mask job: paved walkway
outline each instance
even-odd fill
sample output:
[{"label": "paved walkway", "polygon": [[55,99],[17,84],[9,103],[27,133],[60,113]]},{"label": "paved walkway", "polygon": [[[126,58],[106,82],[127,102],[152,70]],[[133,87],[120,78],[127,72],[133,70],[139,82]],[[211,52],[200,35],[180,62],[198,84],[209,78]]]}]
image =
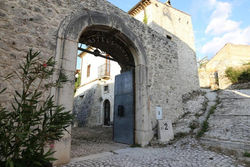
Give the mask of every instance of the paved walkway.
[{"label": "paved walkway", "polygon": [[205,135],[202,139],[203,143],[214,147],[218,147],[231,150],[237,150],[242,153],[249,152],[250,148],[250,89],[243,89],[241,90],[222,90],[218,91],[218,97],[221,103],[217,107],[213,114],[209,117],[209,131],[205,133]]},{"label": "paved walkway", "polygon": [[238,165],[237,161],[231,157],[206,150],[198,144],[200,143],[194,139],[190,138],[186,138],[181,140],[174,144],[159,148],[154,148],[150,147],[146,148],[128,148],[119,150],[112,152],[108,152],[94,155],[77,159],[73,159],[71,163],[63,167],[242,167],[242,165]]}]

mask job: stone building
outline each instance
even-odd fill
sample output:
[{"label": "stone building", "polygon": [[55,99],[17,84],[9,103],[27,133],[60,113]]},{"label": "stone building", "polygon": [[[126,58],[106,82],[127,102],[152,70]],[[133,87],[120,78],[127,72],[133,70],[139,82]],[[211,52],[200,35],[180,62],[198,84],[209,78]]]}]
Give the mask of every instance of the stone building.
[{"label": "stone building", "polygon": [[232,84],[230,80],[225,76],[225,72],[228,67],[241,67],[242,65],[250,62],[250,46],[248,45],[239,45],[235,44],[227,43],[222,49],[217,52],[215,56],[199,69],[199,76],[200,86],[203,87],[210,87],[213,89],[224,89],[228,87]]},{"label": "stone building", "polygon": [[[179,71],[181,75],[180,79],[183,84],[186,85],[179,89],[184,93],[188,93],[189,91],[197,88],[198,79],[195,79],[198,74],[197,69],[195,69],[196,65],[196,56],[194,38],[194,34],[192,24],[192,20],[190,15],[171,6],[170,0],[166,1],[166,3],[163,3],[157,0],[142,0],[132,8],[128,13],[132,16],[138,20],[142,22],[146,22],[147,25],[159,33],[175,42],[177,45]],[[193,78],[191,81],[189,77]]]},{"label": "stone building", "polygon": [[[196,61],[195,57],[196,57],[194,41],[194,34],[193,32],[191,16],[179,10],[172,7],[169,0],[165,3],[160,2],[156,0],[140,0],[128,13],[136,19],[144,23],[167,38],[173,41],[177,44],[178,60],[178,64],[182,65],[178,67],[179,69],[179,73],[183,76],[180,79],[184,86],[180,88],[184,94],[190,92],[190,90],[197,89],[197,85],[198,81],[195,76],[197,76]],[[86,121],[93,123],[86,126],[100,125],[104,123],[102,118],[104,117],[103,109],[102,105],[103,101],[96,100],[92,103],[92,107],[87,107],[87,105],[83,105],[86,99],[82,99],[76,96],[75,101],[75,108],[76,112],[80,115],[86,115],[88,112],[90,117],[92,117],[91,121]],[[95,99],[103,98],[102,95],[103,95],[101,87],[97,86],[95,90]],[[79,93],[85,91],[84,87],[90,88],[88,87],[90,86],[85,84],[81,89],[77,91],[79,95]],[[86,116],[78,117],[80,122],[84,122],[87,118]],[[195,78],[190,81],[189,77]],[[90,113],[94,112],[95,117]],[[91,55],[89,59],[94,59]],[[110,119],[113,120],[111,113]],[[96,95],[99,94],[99,97]],[[113,108],[113,105],[110,106]],[[114,82],[114,78],[112,81]]]},{"label": "stone building", "polygon": [[[131,129],[114,128],[116,133],[113,135],[122,135],[131,134],[131,142],[139,144],[143,146],[147,145],[154,135],[154,130],[157,125],[156,112],[156,108],[162,108],[162,115],[163,119],[168,119],[174,122],[179,116],[183,114],[183,108],[182,97],[189,93],[199,90],[198,79],[195,60],[194,48],[185,42],[186,39],[177,36],[179,30],[183,32],[187,30],[181,26],[174,29],[177,34],[166,31],[170,37],[166,37],[166,35],[157,31],[150,25],[146,25],[104,0],[54,0],[50,1],[32,0],[21,1],[0,0],[0,76],[3,76],[10,71],[15,71],[19,63],[21,63],[29,48],[41,51],[41,58],[46,59],[53,55],[56,61],[56,72],[64,71],[69,78],[71,80],[61,88],[49,90],[43,93],[54,95],[56,104],[62,104],[66,110],[72,110],[73,106],[74,86],[78,43],[82,43],[102,50],[116,59],[121,68],[122,73],[119,82],[121,86],[117,91],[115,98],[122,97],[126,100],[118,100],[114,112],[118,119],[124,118],[124,121],[117,122],[117,125],[122,126],[127,128],[129,124]],[[55,154],[57,164],[67,163],[70,159],[70,149],[71,137],[67,132],[61,141],[55,143]],[[164,10],[166,17],[172,16],[177,18],[176,24],[185,24],[191,26],[190,16],[179,11],[166,4],[159,3]],[[13,78],[12,84],[8,84],[1,77],[0,82],[0,89],[7,87],[8,91],[0,97],[1,104],[7,107],[12,99],[12,95],[15,89],[21,89],[19,83]],[[51,80],[55,80],[59,77],[57,72]],[[131,110],[129,119],[124,113]],[[182,52],[192,53],[183,57]],[[184,17],[176,17],[181,14]],[[175,14],[170,12],[175,10]],[[125,102],[130,104],[126,105]]]},{"label": "stone building", "polygon": [[[74,99],[74,105],[73,112],[77,120],[73,121],[78,125],[75,126],[85,126],[110,125],[113,123],[114,96],[114,84],[115,76],[119,74],[121,69],[118,63],[111,60],[95,56],[89,53],[83,52],[78,56],[81,57],[81,68],[80,72],[81,76],[81,82],[80,86],[76,91]],[[110,57],[108,54],[104,56]],[[95,49],[88,49],[93,51]]]}]

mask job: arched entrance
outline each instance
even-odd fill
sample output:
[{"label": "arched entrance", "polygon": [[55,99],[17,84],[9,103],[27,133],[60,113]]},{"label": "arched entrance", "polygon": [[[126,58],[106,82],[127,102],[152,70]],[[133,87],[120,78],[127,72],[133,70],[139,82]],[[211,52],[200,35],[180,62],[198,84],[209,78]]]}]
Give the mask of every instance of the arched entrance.
[{"label": "arched entrance", "polygon": [[[134,88],[134,75],[135,63],[133,54],[131,49],[130,49],[133,44],[123,33],[118,30],[108,26],[100,25],[92,25],[85,28],[81,34],[79,39],[79,43],[84,44],[92,48],[98,48],[91,52],[83,48],[82,50],[90,53],[96,56],[102,57],[107,54],[111,56],[110,58],[115,61],[120,65],[121,69],[121,74],[115,77],[115,86],[113,95],[114,97],[114,114],[113,138],[115,142],[127,144],[134,144],[135,116],[135,112],[134,103],[135,105],[134,96],[135,95]],[[91,120],[93,123],[94,119],[94,115],[97,115],[91,113],[93,116]]]},{"label": "arched entrance", "polygon": [[105,125],[109,126],[110,124],[110,104],[109,100],[106,99],[103,104],[104,118],[104,125]]},{"label": "arched entrance", "polygon": [[[146,54],[140,40],[136,35],[136,33],[131,31],[126,25],[122,24],[122,18],[116,15],[110,15],[87,10],[82,10],[81,13],[67,17],[62,23],[58,32],[56,56],[56,60],[58,63],[57,67],[58,71],[63,70],[67,75],[71,77],[72,82],[67,83],[63,88],[53,90],[58,104],[63,104],[67,110],[72,110],[73,104],[73,92],[74,76],[76,61],[78,42],[84,43],[101,49],[113,56],[118,62],[122,68],[123,72],[134,69],[134,105],[135,113],[134,118],[135,122],[134,127],[134,142],[141,145],[147,145],[153,135],[150,121],[150,115],[148,106],[147,65]],[[70,155],[70,135],[65,134],[63,141],[56,144],[56,158],[68,162]],[[97,38],[101,36],[106,38]],[[107,39],[109,40],[102,40]]]}]

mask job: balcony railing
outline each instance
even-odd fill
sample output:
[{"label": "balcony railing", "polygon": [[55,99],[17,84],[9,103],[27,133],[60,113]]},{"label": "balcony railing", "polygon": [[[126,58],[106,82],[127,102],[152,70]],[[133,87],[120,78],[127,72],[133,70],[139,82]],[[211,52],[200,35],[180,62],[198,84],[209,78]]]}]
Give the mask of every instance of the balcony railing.
[{"label": "balcony railing", "polygon": [[107,62],[103,64],[98,67],[98,78],[107,80],[110,79],[110,63],[107,63]]}]

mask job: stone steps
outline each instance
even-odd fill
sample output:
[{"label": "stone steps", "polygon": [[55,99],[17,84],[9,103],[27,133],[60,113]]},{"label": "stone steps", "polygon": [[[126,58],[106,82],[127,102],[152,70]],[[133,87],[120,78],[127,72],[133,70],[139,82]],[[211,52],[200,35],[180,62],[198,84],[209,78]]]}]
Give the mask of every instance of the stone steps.
[{"label": "stone steps", "polygon": [[214,113],[210,117],[208,121],[209,123],[209,131],[205,133],[205,135],[201,138],[201,142],[206,145],[210,146],[224,150],[229,150],[237,152],[242,155],[245,152],[250,150],[250,94],[250,90],[221,90],[218,94],[221,103],[217,107]]}]

